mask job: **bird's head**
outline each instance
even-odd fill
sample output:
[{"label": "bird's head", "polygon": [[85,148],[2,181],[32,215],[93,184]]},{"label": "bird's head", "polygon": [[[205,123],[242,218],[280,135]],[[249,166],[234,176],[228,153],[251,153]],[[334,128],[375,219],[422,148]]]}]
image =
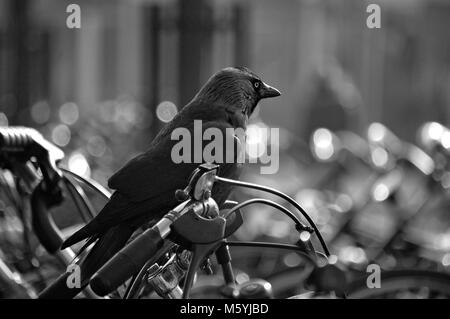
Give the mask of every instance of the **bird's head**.
[{"label": "bird's head", "polygon": [[281,93],[276,89],[263,82],[258,76],[248,69],[244,67],[229,67],[219,71],[211,77],[196,95],[195,99],[203,101],[207,103],[216,103],[221,104],[228,108],[230,108],[234,111],[240,111],[247,116],[250,116],[261,99],[279,96]]}]

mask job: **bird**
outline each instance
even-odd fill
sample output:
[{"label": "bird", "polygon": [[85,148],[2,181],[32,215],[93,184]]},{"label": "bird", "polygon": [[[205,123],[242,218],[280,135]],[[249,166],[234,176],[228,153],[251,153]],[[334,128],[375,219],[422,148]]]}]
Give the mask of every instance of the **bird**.
[{"label": "bird", "polygon": [[[172,149],[177,141],[172,138],[172,132],[177,128],[186,128],[192,132],[194,128],[194,121],[201,121],[203,131],[209,128],[219,129],[224,135],[230,134],[228,129],[245,128],[260,99],[275,97],[281,94],[277,89],[263,82],[260,77],[246,67],[227,67],[212,75],[188,104],[181,108],[172,120],[163,127],[150,144],[147,150],[129,161],[108,180],[108,186],[115,191],[110,199],[97,215],[87,224],[64,241],[60,249],[64,249],[84,240],[86,241],[82,249],[94,244],[81,264],[82,285],[86,286],[91,276],[107,261],[124,246],[136,230],[147,223],[158,220],[178,203],[174,195],[177,189],[185,188],[191,174],[199,165],[193,161],[189,162],[175,163],[172,158]],[[228,162],[224,160],[219,164],[219,176],[238,179],[242,165],[235,162]],[[231,187],[223,184],[215,184],[211,194],[219,206],[230,196]]]}]

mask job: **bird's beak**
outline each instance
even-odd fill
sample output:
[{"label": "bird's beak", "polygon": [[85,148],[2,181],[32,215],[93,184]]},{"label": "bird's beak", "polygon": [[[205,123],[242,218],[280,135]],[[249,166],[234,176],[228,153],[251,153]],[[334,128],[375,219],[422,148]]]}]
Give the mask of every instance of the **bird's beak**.
[{"label": "bird's beak", "polygon": [[262,86],[260,90],[260,95],[261,99],[267,98],[276,97],[281,95],[280,91],[273,87],[265,83],[262,83]]}]

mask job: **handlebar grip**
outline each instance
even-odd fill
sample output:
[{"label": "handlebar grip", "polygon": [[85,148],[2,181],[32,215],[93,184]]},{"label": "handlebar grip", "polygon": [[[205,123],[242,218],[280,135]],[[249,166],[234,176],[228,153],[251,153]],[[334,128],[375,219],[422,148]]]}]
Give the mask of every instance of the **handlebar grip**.
[{"label": "handlebar grip", "polygon": [[159,249],[163,246],[164,241],[160,234],[158,229],[155,227],[147,230],[122,249],[99,270],[95,273],[90,281],[90,285],[93,291],[100,296],[104,296],[112,292],[122,284],[129,278],[139,271],[152,256],[156,254]]},{"label": "handlebar grip", "polygon": [[31,146],[35,141],[32,135],[40,134],[33,129],[24,127],[0,127],[0,150],[4,150],[21,151]]},{"label": "handlebar grip", "polygon": [[42,188],[40,183],[33,191],[31,196],[32,224],[33,229],[41,244],[50,254],[55,254],[60,248],[63,242],[63,235],[56,225],[50,213],[50,208],[51,208],[57,205],[62,201],[62,197],[55,194],[48,194],[48,192]]}]

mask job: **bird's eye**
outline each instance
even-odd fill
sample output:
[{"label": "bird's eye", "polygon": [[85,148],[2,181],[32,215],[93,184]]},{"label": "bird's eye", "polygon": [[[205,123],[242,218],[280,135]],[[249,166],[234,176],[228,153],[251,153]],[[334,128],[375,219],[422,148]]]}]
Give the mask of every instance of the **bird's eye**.
[{"label": "bird's eye", "polygon": [[253,83],[254,88],[257,88],[255,89],[259,88],[260,84],[260,83],[261,82],[257,81]]}]

